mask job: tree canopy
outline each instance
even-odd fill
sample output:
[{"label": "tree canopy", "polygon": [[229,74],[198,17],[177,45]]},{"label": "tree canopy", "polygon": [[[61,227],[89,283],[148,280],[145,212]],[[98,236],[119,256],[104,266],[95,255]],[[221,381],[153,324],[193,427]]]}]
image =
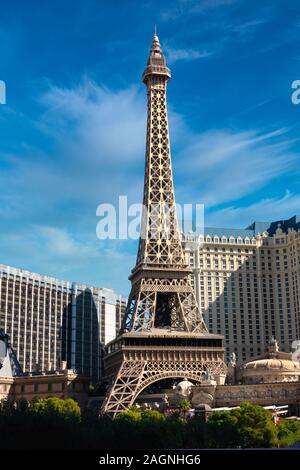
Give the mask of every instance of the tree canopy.
[{"label": "tree canopy", "polygon": [[[118,415],[114,420],[106,416],[99,417],[98,409],[81,412],[76,401],[69,399],[50,398],[43,400],[36,400],[32,403],[14,404],[7,402],[0,403],[0,448],[19,448],[104,449],[156,449],[246,448],[266,448],[291,445],[300,438],[300,422],[282,420],[278,426],[274,424],[271,412],[257,405],[244,403],[238,408],[227,411],[219,411],[211,412],[206,423],[199,415],[188,419],[177,412],[167,415],[155,410],[144,410],[134,407]],[[183,408],[189,409],[188,402]]]}]

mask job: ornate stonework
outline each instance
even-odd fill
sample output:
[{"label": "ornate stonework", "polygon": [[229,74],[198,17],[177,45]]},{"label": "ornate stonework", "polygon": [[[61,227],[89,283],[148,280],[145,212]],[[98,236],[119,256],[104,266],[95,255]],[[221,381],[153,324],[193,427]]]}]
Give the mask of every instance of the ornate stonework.
[{"label": "ornate stonework", "polygon": [[286,384],[279,383],[265,384],[243,385],[231,385],[219,387],[216,387],[214,398],[214,407],[233,406],[237,406],[246,401],[264,406],[273,405],[296,405],[300,406],[300,382],[295,383],[284,383]]}]

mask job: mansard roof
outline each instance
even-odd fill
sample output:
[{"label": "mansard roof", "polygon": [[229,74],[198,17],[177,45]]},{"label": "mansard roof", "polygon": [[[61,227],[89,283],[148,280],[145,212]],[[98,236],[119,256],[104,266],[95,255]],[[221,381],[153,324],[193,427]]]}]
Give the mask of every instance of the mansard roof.
[{"label": "mansard roof", "polygon": [[204,236],[210,235],[212,238],[217,235],[220,239],[223,236],[230,238],[232,235],[235,239],[239,237],[243,238],[243,239],[247,237],[251,238],[255,236],[264,232],[268,232],[269,236],[273,236],[278,228],[281,228],[284,233],[287,233],[289,228],[296,230],[300,230],[300,215],[296,215],[286,220],[280,220],[271,222],[255,221],[244,229],[240,228],[209,227],[204,227]]},{"label": "mansard roof", "polygon": [[284,220],[279,220],[272,222],[262,222],[256,221],[251,224],[247,229],[253,230],[255,234],[261,233],[265,231],[269,233],[271,236],[275,234],[276,230],[280,227],[283,231],[283,232],[287,233],[289,228],[295,229],[296,230],[300,229],[300,215],[295,215],[288,219]]},{"label": "mansard roof", "polygon": [[209,235],[213,238],[214,236],[218,236],[220,238],[223,236],[229,238],[232,236],[235,238],[242,237],[240,238],[244,238],[248,237],[251,238],[255,236],[255,234],[253,230],[242,229],[236,228],[223,228],[209,227],[205,227],[204,232],[205,236]]}]

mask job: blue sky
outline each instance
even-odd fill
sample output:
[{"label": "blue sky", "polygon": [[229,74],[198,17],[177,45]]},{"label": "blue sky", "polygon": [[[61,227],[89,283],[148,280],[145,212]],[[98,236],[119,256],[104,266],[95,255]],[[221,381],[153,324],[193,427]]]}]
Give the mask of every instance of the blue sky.
[{"label": "blue sky", "polygon": [[114,203],[119,195],[127,194],[130,201],[139,202],[142,196],[145,139],[146,95],[141,75],[146,63],[155,24],[173,76],[167,89],[173,165],[177,202],[205,203],[206,225],[243,228],[255,220],[273,220],[287,218],[300,212],[300,141],[300,107],[291,103],[291,82],[300,78],[300,6],[298,1],[186,0],[160,1],[109,1],[95,0],[6,2],[0,0],[0,77],[7,85],[7,104],[0,107],[0,262],[58,277],[112,288],[127,296],[130,287],[127,277],[135,262],[136,241],[99,241],[96,237],[96,207],[101,203]]}]

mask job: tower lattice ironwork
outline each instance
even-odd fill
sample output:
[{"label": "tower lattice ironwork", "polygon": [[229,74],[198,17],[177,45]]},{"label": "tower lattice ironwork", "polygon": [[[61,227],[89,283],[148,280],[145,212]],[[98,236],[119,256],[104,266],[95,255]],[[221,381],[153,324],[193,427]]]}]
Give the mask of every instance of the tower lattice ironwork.
[{"label": "tower lattice ironwork", "polygon": [[143,74],[143,81],[147,87],[148,106],[146,156],[143,205],[142,226],[136,264],[130,276],[132,286],[124,319],[119,336],[107,345],[105,360],[105,376],[110,385],[102,407],[102,412],[114,415],[128,408],[134,401],[140,392],[152,382],[169,377],[187,377],[201,382],[203,375],[209,370],[219,379],[225,374],[226,368],[223,358],[222,336],[209,334],[196,301],[190,277],[191,270],[186,262],[176,212],[172,172],[166,97],[167,83],[171,76],[157,36],[155,33],[151,48],[147,66]]}]

